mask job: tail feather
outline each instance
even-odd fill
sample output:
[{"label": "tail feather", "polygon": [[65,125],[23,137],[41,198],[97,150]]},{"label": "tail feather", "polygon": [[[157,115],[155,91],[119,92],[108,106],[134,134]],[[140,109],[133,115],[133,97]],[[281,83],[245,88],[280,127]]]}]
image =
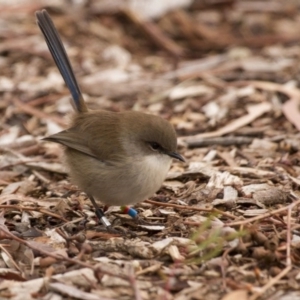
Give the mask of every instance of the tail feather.
[{"label": "tail feather", "polygon": [[77,112],[85,112],[88,110],[76,79],[71,65],[68,57],[62,42],[55,26],[49,15],[45,9],[41,11],[37,11],[36,14],[37,23],[44,36],[46,42],[48,46],[50,52],[65,82],[72,96],[74,102],[75,108]]}]

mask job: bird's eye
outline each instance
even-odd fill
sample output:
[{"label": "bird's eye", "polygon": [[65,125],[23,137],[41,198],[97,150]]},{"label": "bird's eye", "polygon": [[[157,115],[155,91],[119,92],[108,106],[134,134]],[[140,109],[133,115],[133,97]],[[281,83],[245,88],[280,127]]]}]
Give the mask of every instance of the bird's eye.
[{"label": "bird's eye", "polygon": [[158,143],[154,142],[150,142],[149,144],[151,148],[152,149],[156,151],[160,149],[161,149],[161,147]]}]

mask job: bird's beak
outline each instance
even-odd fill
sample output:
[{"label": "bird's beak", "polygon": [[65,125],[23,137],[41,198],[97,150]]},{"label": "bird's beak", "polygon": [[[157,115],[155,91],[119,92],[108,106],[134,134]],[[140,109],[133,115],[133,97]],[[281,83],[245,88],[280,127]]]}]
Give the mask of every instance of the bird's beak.
[{"label": "bird's beak", "polygon": [[174,158],[183,162],[185,162],[185,160],[179,153],[175,152],[168,152],[167,155],[168,155],[173,158]]}]

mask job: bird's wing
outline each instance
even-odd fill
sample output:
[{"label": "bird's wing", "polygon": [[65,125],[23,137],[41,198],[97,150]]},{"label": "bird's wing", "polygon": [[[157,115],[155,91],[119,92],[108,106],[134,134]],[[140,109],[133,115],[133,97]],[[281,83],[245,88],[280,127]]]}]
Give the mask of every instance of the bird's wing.
[{"label": "bird's wing", "polygon": [[90,149],[86,140],[84,137],[76,132],[71,130],[65,130],[45,138],[43,138],[43,140],[55,142],[76,150],[90,156],[97,158],[96,154]]}]

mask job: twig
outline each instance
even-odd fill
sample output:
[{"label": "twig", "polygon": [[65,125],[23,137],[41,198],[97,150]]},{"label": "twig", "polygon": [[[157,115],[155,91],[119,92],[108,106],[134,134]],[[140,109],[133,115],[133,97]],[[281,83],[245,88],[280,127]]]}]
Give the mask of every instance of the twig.
[{"label": "twig", "polygon": [[256,293],[252,296],[251,296],[249,300],[255,300],[264,293],[271,287],[275,284],[291,270],[292,266],[288,266],[283,270],[276,276],[268,281],[268,283],[261,288],[259,292]]},{"label": "twig", "polygon": [[26,103],[32,107],[34,107],[42,105],[48,103],[53,103],[57,102],[57,96],[56,99],[54,97],[50,97],[47,93],[47,95],[43,96],[33,99],[30,100],[26,102]]},{"label": "twig", "polygon": [[[178,9],[172,12],[171,16],[180,26],[186,38],[187,39],[196,46],[199,45],[199,49],[202,49],[205,40],[207,40],[212,47],[215,48],[215,46],[223,47],[223,48],[233,44],[233,40],[232,36],[220,28],[217,30],[215,30],[201,22],[194,22],[188,13],[181,9]],[[195,40],[199,43],[194,44]]]},{"label": "twig", "polygon": [[196,207],[186,206],[174,204],[168,203],[163,203],[151,200],[145,200],[144,202],[158,206],[171,207],[184,210],[201,211],[205,212],[221,214],[232,219],[236,219],[236,217],[230,214],[217,209],[216,208],[208,209]]},{"label": "twig", "polygon": [[10,262],[13,264],[17,271],[18,270],[21,274],[22,272],[22,271],[11,255],[4,246],[0,244],[0,249],[2,249],[2,251],[6,253],[6,255],[10,258]]},{"label": "twig", "polygon": [[160,29],[160,28],[153,23],[148,21],[144,21],[140,19],[138,15],[132,11],[123,9],[123,12],[132,22],[142,29],[142,31],[148,35],[151,38],[153,42],[171,54],[175,57],[178,57],[184,55],[184,49],[175,42],[166,36]]},{"label": "twig", "polygon": [[286,245],[287,249],[286,256],[287,254],[286,263],[287,266],[291,266],[292,265],[291,256],[291,215],[292,209],[296,206],[292,204],[289,207],[288,211],[287,220],[287,243]]},{"label": "twig", "polygon": [[135,300],[142,300],[142,297],[139,289],[138,288],[137,283],[134,272],[132,265],[130,268],[129,275],[129,281],[133,289],[135,297]]},{"label": "twig", "polygon": [[[12,167],[29,163],[39,162],[40,160],[40,158],[35,158],[37,159],[28,159],[24,160],[24,158],[22,161],[22,159],[13,163],[11,163],[1,166],[0,169],[1,170],[8,168],[11,168]],[[1,150],[1,146],[0,148]]]},{"label": "twig", "polygon": [[[285,206],[273,211],[265,213],[255,217],[247,219],[247,220],[238,221],[236,222],[226,223],[225,226],[236,226],[243,225],[260,220],[274,215],[280,212],[287,210],[289,207],[290,206]],[[293,203],[294,206],[298,206],[300,203],[300,199]]]},{"label": "twig", "polygon": [[239,118],[232,121],[223,127],[215,131],[198,134],[194,136],[190,136],[180,137],[182,138],[178,139],[184,143],[187,143],[196,139],[203,138],[208,138],[217,137],[233,132],[242,127],[252,122],[259,117],[268,112],[272,110],[272,106],[270,103],[266,102],[262,102],[262,103],[254,105],[248,108],[248,113]]},{"label": "twig", "polygon": [[288,206],[287,225],[287,234],[286,257],[287,255],[286,262],[286,268],[279,273],[278,275],[271,279],[270,279],[268,283],[264,285],[261,289],[252,296],[249,300],[255,300],[262,295],[270,288],[273,286],[282,278],[292,269],[291,256],[291,212],[294,207],[297,206],[297,202],[293,203]]},{"label": "twig", "polygon": [[44,113],[44,112],[18,100],[19,99],[14,98],[13,101],[16,106],[23,111],[40,119],[49,119],[54,122],[61,126],[65,127],[66,126],[66,122],[61,118],[51,115]]},{"label": "twig", "polygon": [[53,217],[57,218],[65,222],[68,222],[68,220],[54,213],[48,211],[42,208],[32,207],[26,207],[18,205],[0,205],[0,208],[7,209],[13,209],[21,211],[38,211],[42,213],[50,216]]},{"label": "twig", "polygon": [[241,145],[248,144],[252,143],[252,142],[254,138],[239,136],[233,136],[229,137],[215,137],[207,138],[195,137],[194,140],[191,136],[191,139],[187,140],[186,143],[189,147],[205,147],[213,145],[229,146],[234,145]]},{"label": "twig", "polygon": [[282,109],[283,112],[287,119],[299,130],[300,130],[298,107],[300,95],[300,90],[294,87],[295,88],[289,87],[284,85],[271,82],[263,81],[238,81],[230,83],[230,85],[236,86],[251,85],[257,88],[264,90],[279,92],[286,94],[290,99],[283,104]]}]

